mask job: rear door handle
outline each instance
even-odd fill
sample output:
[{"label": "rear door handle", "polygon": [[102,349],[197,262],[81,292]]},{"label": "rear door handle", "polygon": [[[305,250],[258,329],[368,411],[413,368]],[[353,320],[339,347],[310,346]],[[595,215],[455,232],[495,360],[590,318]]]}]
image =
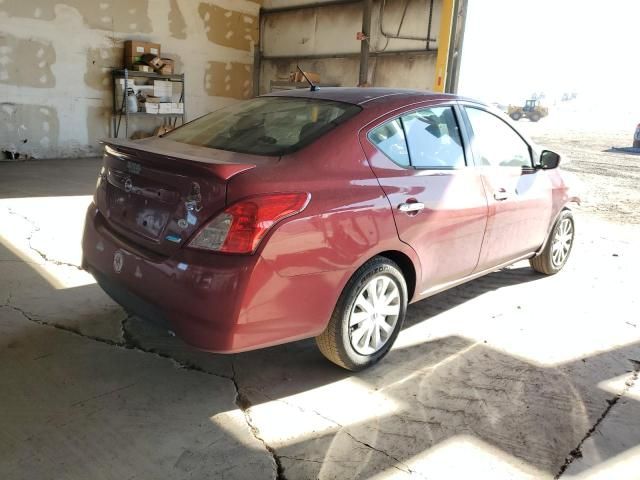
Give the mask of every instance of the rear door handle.
[{"label": "rear door handle", "polygon": [[494,192],[494,199],[498,201],[502,201],[508,199],[509,196],[507,192],[504,188],[500,188],[498,191]]},{"label": "rear door handle", "polygon": [[418,202],[413,202],[409,203],[404,203],[400,204],[398,208],[401,212],[410,213],[414,212],[418,212],[424,209],[425,207],[424,203]]}]

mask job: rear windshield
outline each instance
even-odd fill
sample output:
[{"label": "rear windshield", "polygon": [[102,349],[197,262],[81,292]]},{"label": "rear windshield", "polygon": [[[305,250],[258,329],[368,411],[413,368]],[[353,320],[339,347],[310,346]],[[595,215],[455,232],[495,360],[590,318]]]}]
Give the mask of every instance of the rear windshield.
[{"label": "rear windshield", "polygon": [[344,121],[361,111],[361,108],[355,105],[332,101],[304,98],[278,97],[260,97],[223,108],[202,117],[163,136],[173,141],[241,153],[277,156],[293,152],[310,143]]}]

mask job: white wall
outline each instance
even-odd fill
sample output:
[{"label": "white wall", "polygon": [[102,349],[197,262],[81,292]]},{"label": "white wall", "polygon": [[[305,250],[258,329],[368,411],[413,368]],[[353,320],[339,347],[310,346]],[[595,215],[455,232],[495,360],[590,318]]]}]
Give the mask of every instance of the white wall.
[{"label": "white wall", "polygon": [[[251,95],[251,70],[253,62],[253,47],[257,37],[259,4],[253,1],[237,0],[196,1],[190,0],[13,0],[0,0],[0,150],[14,150],[37,158],[85,156],[98,153],[97,139],[111,135],[110,126],[111,99],[110,68],[122,66],[122,44],[125,39],[151,40],[162,45],[162,56],[176,58],[180,71],[186,74],[186,101],[187,119],[192,119],[218,107]],[[150,131],[159,122],[155,119],[132,128]]]}]

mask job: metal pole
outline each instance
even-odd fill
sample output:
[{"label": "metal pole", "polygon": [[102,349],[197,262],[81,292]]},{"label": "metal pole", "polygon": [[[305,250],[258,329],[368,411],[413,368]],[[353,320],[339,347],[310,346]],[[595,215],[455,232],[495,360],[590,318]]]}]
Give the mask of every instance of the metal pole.
[{"label": "metal pole", "polygon": [[254,48],[253,70],[252,75],[253,98],[260,95],[260,88],[261,66],[261,58],[260,45],[256,44]]},{"label": "metal pole", "polygon": [[433,90],[437,92],[445,92],[446,78],[449,66],[448,64],[451,45],[452,26],[454,15],[455,0],[441,0],[441,11],[440,30],[438,36],[438,43],[436,65],[436,75]]},{"label": "metal pole", "polygon": [[457,93],[460,72],[462,51],[466,26],[468,0],[456,0],[457,6],[457,16],[454,22],[454,31],[453,35],[449,70],[446,81],[446,91],[449,93]]},{"label": "metal pole", "polygon": [[359,82],[359,86],[364,86],[367,84],[368,80],[369,43],[371,30],[371,22],[372,6],[373,0],[363,0],[362,33],[364,37],[361,42]]}]

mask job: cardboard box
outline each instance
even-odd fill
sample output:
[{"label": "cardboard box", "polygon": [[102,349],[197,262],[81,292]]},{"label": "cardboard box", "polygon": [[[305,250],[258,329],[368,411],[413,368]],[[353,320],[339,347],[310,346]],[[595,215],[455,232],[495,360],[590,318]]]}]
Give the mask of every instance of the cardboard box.
[{"label": "cardboard box", "polygon": [[151,103],[145,102],[144,105],[145,109],[143,110],[147,113],[156,114],[160,113],[159,110],[159,105],[161,104],[155,103]]},{"label": "cardboard box", "polygon": [[151,73],[153,72],[152,68],[146,65],[139,65],[135,64],[137,65],[133,65],[133,69],[136,71],[146,72],[147,73]]},{"label": "cardboard box", "polygon": [[158,73],[165,75],[170,75],[174,74],[174,66],[175,68],[174,60],[167,58],[162,58],[161,61],[163,62],[163,66],[158,70]]},{"label": "cardboard box", "polygon": [[158,104],[162,102],[162,98],[161,97],[157,97],[152,95],[147,95],[145,101],[148,103],[154,103]]},{"label": "cardboard box", "polygon": [[142,57],[142,62],[150,67],[154,70],[158,70],[164,65],[162,61],[158,56],[150,54],[144,54]]},{"label": "cardboard box", "polygon": [[181,103],[171,103],[171,113],[176,114],[184,114],[184,103],[180,102]]},{"label": "cardboard box", "polygon": [[125,67],[130,68],[136,63],[141,61],[142,55],[149,54],[159,57],[161,56],[161,45],[157,43],[134,40],[128,40],[124,42],[124,63]]},{"label": "cardboard box", "polygon": [[158,113],[161,114],[171,114],[172,112],[171,103],[160,103],[156,105],[158,105],[159,109]]},{"label": "cardboard box", "polygon": [[173,95],[172,86],[172,82],[164,80],[154,80],[153,85],[153,96],[158,97],[165,98],[169,98]]}]

